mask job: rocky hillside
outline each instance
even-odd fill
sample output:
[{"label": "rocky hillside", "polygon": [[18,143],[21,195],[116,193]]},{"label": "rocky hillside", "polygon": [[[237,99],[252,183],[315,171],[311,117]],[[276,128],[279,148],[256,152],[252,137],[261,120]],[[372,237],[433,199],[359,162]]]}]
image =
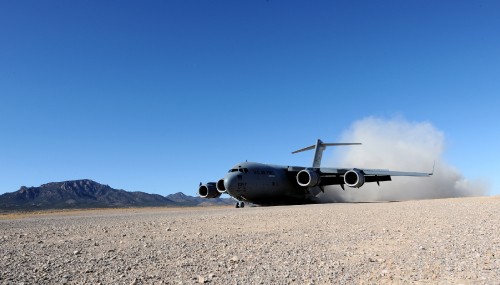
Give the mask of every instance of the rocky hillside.
[{"label": "rocky hillside", "polygon": [[150,194],[142,192],[129,192],[124,190],[114,189],[107,185],[104,185],[91,180],[79,180],[47,183],[37,187],[22,187],[17,191],[0,195],[0,211],[25,210],[58,209],[85,208],[120,207],[170,206],[224,205],[229,205],[235,202],[231,199],[206,199],[188,196],[181,193],[171,194],[166,197],[156,194]]},{"label": "rocky hillside", "polygon": [[180,206],[199,206],[222,205],[233,205],[237,201],[233,200],[235,199],[229,198],[207,199],[205,198],[189,196],[181,192],[176,193],[168,195],[165,197],[174,202]]}]

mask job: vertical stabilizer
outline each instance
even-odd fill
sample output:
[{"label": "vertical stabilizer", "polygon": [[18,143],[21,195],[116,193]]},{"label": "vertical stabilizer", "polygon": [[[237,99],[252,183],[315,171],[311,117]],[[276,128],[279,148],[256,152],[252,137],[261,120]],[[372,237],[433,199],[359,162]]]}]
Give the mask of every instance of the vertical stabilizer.
[{"label": "vertical stabilizer", "polygon": [[361,143],[324,143],[319,139],[318,139],[315,145],[312,145],[302,149],[292,152],[293,154],[304,151],[308,150],[315,149],[315,153],[314,155],[312,168],[320,168],[323,152],[327,146],[333,146],[354,145],[361,145]]},{"label": "vertical stabilizer", "polygon": [[326,148],[323,143],[320,139],[318,139],[315,146],[315,153],[314,155],[312,167],[315,168],[319,168],[321,163],[323,152],[325,149]]}]

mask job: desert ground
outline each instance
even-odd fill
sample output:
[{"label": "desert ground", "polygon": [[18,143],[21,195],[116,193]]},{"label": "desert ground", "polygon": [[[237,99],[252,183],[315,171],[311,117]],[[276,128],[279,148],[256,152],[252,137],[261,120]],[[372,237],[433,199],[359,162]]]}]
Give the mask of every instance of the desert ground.
[{"label": "desert ground", "polygon": [[163,208],[74,211],[49,213],[0,215],[0,284],[191,284],[195,283],[228,284],[478,284],[500,284],[500,197],[481,197],[398,202],[334,204],[270,207],[248,207],[237,209],[231,207]]}]

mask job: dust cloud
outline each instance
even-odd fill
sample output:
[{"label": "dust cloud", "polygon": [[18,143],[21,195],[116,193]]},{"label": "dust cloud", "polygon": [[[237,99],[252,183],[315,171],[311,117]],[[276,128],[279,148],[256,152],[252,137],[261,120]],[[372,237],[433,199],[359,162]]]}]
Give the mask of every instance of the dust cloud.
[{"label": "dust cloud", "polygon": [[405,200],[476,196],[486,195],[487,191],[486,184],[480,181],[469,181],[455,168],[444,161],[443,156],[445,141],[444,134],[428,122],[409,122],[400,118],[386,120],[373,117],[370,117],[354,122],[349,129],[345,131],[341,137],[341,142],[362,142],[362,146],[339,147],[334,150],[334,158],[330,161],[324,160],[323,166],[333,166],[396,170],[401,171],[431,172],[435,160],[435,170],[434,175],[428,178],[412,177],[392,177],[392,181],[386,182],[381,182],[379,187],[376,183],[367,183],[358,189],[346,187],[344,192],[339,186],[330,186],[318,197],[324,202],[400,201]]}]

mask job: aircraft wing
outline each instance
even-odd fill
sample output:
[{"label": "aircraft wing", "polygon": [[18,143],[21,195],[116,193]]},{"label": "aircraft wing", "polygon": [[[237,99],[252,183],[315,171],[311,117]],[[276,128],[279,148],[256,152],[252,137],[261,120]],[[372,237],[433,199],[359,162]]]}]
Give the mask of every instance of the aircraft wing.
[{"label": "aircraft wing", "polygon": [[[368,176],[405,176],[424,177],[433,175],[433,173],[414,172],[392,171],[384,169],[371,169],[357,168],[353,168],[360,171],[364,174]],[[348,168],[328,168],[320,167],[322,168],[317,168],[321,174],[331,174],[342,175],[353,169]]]},{"label": "aircraft wing", "polygon": [[[368,176],[402,176],[425,177],[430,176],[434,173],[411,172],[395,171],[393,171],[382,169],[371,169],[355,168],[360,171],[364,174]],[[320,168],[320,172],[326,174],[343,174],[352,169],[328,168]]]},{"label": "aircraft wing", "polygon": [[357,188],[361,187],[364,183],[375,182],[378,184],[383,181],[391,181],[392,176],[426,177],[430,177],[433,173],[414,172],[394,171],[382,169],[345,168],[338,168],[316,167],[318,168],[289,167],[288,170],[291,173],[296,174],[297,183],[301,186],[306,187],[316,186],[339,185],[343,186],[344,184],[348,186]]}]

